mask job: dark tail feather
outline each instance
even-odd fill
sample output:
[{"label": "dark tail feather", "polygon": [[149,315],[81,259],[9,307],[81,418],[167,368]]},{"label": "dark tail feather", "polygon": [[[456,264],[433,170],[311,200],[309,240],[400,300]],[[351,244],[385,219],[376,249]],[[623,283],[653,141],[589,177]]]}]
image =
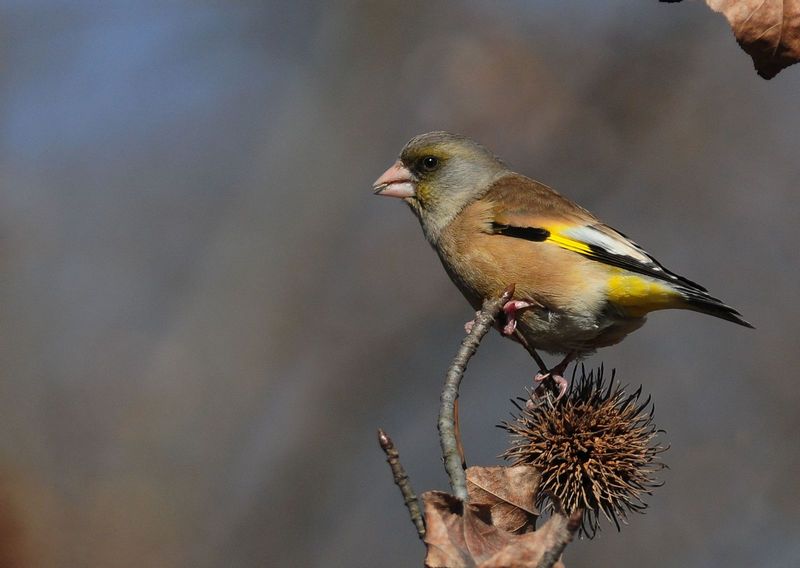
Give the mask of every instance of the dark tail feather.
[{"label": "dark tail feather", "polygon": [[755,329],[753,325],[743,319],[738,311],[719,300],[705,293],[695,290],[681,288],[680,290],[683,294],[687,304],[688,309],[716,317],[753,329]]}]

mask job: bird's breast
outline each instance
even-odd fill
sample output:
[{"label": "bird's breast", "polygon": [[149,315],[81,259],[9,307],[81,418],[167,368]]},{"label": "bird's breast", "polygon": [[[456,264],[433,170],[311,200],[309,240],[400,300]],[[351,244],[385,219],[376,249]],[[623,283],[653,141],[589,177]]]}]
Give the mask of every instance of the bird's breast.
[{"label": "bird's breast", "polygon": [[436,247],[443,264],[451,278],[477,309],[485,298],[499,296],[509,284],[516,284],[515,298],[531,300],[555,312],[575,310],[590,311],[600,308],[605,298],[607,275],[599,264],[547,242],[538,242],[492,233],[484,216],[472,214],[467,210],[447,227]]}]

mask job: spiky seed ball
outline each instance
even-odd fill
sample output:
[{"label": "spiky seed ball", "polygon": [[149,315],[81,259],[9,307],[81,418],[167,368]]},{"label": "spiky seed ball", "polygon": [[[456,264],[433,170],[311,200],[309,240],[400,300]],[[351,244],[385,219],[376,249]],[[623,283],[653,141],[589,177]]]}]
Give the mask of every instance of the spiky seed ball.
[{"label": "spiky seed ball", "polygon": [[587,374],[582,366],[579,379],[573,376],[571,390],[560,402],[553,403],[551,397],[546,396],[523,408],[518,406],[521,414],[512,421],[501,425],[512,434],[512,446],[502,455],[516,464],[531,464],[541,472],[540,501],[549,495],[569,514],[580,508],[584,510],[582,533],[592,538],[599,529],[599,519],[604,516],[620,530],[620,523],[627,523],[628,512],[643,512],[646,506],[642,498],[662,483],[655,481],[654,473],[666,467],[656,457],[667,448],[658,444],[655,439],[659,433],[652,421],[653,409],[649,397],[641,402],[641,387],[630,395],[614,380],[615,372],[606,382],[602,367]]}]

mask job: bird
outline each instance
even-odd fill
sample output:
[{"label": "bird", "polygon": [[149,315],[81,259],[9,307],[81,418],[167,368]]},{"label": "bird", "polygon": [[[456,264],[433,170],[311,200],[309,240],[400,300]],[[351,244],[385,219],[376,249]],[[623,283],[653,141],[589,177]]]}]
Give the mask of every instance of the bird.
[{"label": "bird", "polygon": [[[627,236],[599,220],[592,213],[549,187],[513,171],[485,147],[467,137],[441,130],[415,136],[403,148],[397,160],[373,183],[373,194],[403,199],[419,220],[425,237],[437,253],[449,277],[475,310],[480,310],[485,299],[498,298],[513,283],[515,295],[503,306],[498,327],[502,333],[524,345],[540,366],[535,381],[554,380],[562,397],[569,383],[562,376],[570,363],[594,353],[597,349],[614,345],[644,324],[650,312],[666,309],[684,309],[710,315],[753,329],[737,310],[709,294],[706,288],[670,270]],[[561,362],[548,370],[537,351],[563,355]]]}]

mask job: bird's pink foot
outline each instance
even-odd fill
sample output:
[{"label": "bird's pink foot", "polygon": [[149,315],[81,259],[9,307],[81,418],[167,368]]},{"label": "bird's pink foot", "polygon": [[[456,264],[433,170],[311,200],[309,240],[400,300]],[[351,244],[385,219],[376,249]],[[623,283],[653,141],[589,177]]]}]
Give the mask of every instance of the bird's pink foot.
[{"label": "bird's pink foot", "polygon": [[533,378],[536,383],[541,383],[547,380],[553,380],[558,390],[558,394],[554,401],[560,400],[566,392],[569,385],[568,381],[560,374],[556,374],[554,370],[545,374],[539,373]]},{"label": "bird's pink foot", "polygon": [[543,381],[552,380],[558,390],[558,394],[555,400],[556,402],[563,397],[566,392],[569,385],[568,381],[562,376],[568,366],[576,358],[576,353],[568,353],[561,362],[546,373],[538,373],[533,380],[540,385],[535,392],[544,389]]},{"label": "bird's pink foot", "polygon": [[509,336],[513,334],[517,326],[517,311],[533,306],[532,303],[520,300],[512,300],[503,305],[503,310],[506,322],[502,330],[503,335]]}]

